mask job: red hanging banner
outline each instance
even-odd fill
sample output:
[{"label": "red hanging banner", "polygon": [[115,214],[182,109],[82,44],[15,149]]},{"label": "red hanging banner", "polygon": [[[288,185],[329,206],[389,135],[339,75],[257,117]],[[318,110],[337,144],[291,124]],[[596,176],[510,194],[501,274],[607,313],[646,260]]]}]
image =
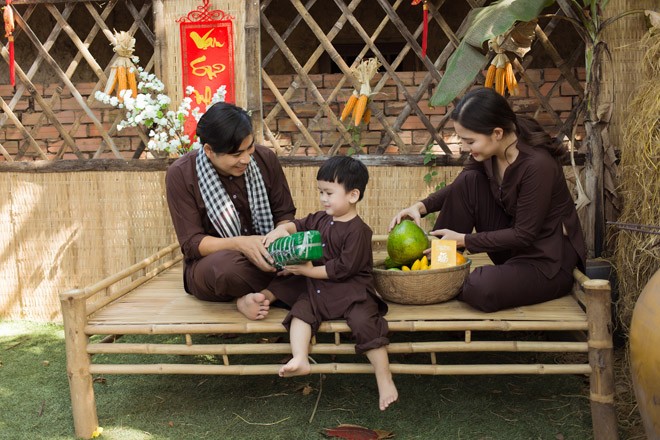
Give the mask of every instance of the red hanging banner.
[{"label": "red hanging banner", "polygon": [[[204,4],[180,19],[180,34],[182,61],[182,83],[184,92],[188,87],[193,87],[191,108],[199,107],[201,113],[205,112],[213,96],[220,86],[224,85],[226,89],[225,102],[235,103],[235,81],[233,17],[220,10],[209,11],[209,0],[204,0]],[[193,133],[196,123],[191,114],[186,122],[186,133]]]}]

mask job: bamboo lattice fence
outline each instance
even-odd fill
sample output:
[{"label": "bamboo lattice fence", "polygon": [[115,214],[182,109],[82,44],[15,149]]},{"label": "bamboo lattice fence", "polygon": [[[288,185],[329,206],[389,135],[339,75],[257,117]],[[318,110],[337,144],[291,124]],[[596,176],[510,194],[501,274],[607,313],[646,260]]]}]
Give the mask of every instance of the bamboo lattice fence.
[{"label": "bamboo lattice fence", "polygon": [[[282,155],[330,155],[351,150],[372,154],[417,154],[430,148],[434,153],[447,154],[458,151],[446,108],[430,109],[426,103],[465,29],[464,18],[470,10],[488,3],[484,0],[429,1],[429,56],[421,57],[421,8],[415,9],[405,0],[360,0],[327,2],[291,0],[240,1],[236,0],[205,0],[209,8],[225,10],[235,16],[236,41],[245,49],[237,51],[238,102],[254,112],[256,134]],[[142,65],[162,76],[172,96],[180,97],[177,68],[180,57],[174,19],[199,6],[201,1],[144,0],[70,1],[17,0],[12,3],[16,14],[17,90],[2,85],[0,126],[8,135],[0,139],[0,152],[5,161],[143,157],[146,135],[140,130],[117,134],[116,125],[123,115],[94,101],[93,92],[104,87],[114,55],[102,30],[126,30],[135,36]],[[523,94],[511,100],[516,110],[535,116],[554,134],[570,133],[582,95],[582,46],[569,27],[562,28],[560,41],[573,41],[569,51],[560,49],[553,40],[562,22],[566,1],[548,11],[558,16],[540,21],[531,54],[515,66]],[[366,57],[377,57],[383,66],[374,83],[375,97],[370,105],[374,117],[367,128],[357,129],[342,124],[336,116],[357,83],[350,69]],[[535,57],[547,60],[548,74],[544,69],[528,68]],[[8,47],[2,47],[4,73],[8,57]],[[394,56],[389,48],[394,40],[399,42]],[[346,55],[346,41],[351,41],[350,56]],[[328,67],[339,71],[328,77]],[[483,83],[481,74],[475,82]]]}]

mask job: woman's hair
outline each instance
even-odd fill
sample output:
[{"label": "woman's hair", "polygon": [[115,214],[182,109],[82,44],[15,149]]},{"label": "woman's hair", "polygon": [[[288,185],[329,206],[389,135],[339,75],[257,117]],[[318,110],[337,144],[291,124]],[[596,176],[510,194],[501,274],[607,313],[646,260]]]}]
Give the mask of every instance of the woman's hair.
[{"label": "woman's hair", "polygon": [[347,156],[333,156],[325,161],[317,171],[317,181],[334,182],[342,185],[347,192],[357,189],[360,193],[358,200],[362,200],[369,177],[367,168],[360,160]]},{"label": "woman's hair", "polygon": [[495,128],[502,128],[505,134],[513,132],[525,143],[533,147],[539,147],[547,149],[553,156],[561,157],[566,151],[562,145],[550,136],[536,120],[525,116],[516,116],[507,100],[493,89],[482,87],[471,91],[464,95],[451,113],[450,118],[469,130],[489,136]]},{"label": "woman's hair", "polygon": [[232,154],[237,152],[245,138],[252,134],[252,124],[249,114],[243,109],[230,103],[218,102],[207,109],[197,124],[196,133],[199,139],[202,144],[209,144],[214,153],[227,153]]}]

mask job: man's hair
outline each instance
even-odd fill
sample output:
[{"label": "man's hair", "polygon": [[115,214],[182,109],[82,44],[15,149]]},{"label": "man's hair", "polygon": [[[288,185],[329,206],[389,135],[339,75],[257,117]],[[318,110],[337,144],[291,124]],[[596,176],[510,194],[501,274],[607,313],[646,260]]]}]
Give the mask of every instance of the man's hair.
[{"label": "man's hair", "polygon": [[347,156],[333,156],[325,161],[318,170],[317,177],[317,181],[335,182],[342,185],[347,192],[355,189],[359,190],[360,194],[358,200],[362,200],[369,177],[367,168],[360,160]]},{"label": "man's hair", "polygon": [[219,102],[208,108],[197,124],[196,133],[199,139],[202,144],[209,144],[213,152],[232,154],[237,152],[245,138],[252,134],[252,125],[250,117],[244,109],[229,103]]}]

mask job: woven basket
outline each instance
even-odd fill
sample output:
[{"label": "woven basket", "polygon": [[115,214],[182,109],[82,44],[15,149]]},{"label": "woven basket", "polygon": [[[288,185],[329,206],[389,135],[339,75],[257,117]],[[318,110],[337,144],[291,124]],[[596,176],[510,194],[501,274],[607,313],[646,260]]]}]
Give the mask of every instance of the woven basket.
[{"label": "woven basket", "polygon": [[376,289],[383,298],[388,301],[401,304],[411,304],[420,305],[444,302],[455,298],[469,273],[471,262],[469,258],[465,264],[449,268],[414,271],[401,271],[387,270],[381,267],[374,267],[373,272]]}]

